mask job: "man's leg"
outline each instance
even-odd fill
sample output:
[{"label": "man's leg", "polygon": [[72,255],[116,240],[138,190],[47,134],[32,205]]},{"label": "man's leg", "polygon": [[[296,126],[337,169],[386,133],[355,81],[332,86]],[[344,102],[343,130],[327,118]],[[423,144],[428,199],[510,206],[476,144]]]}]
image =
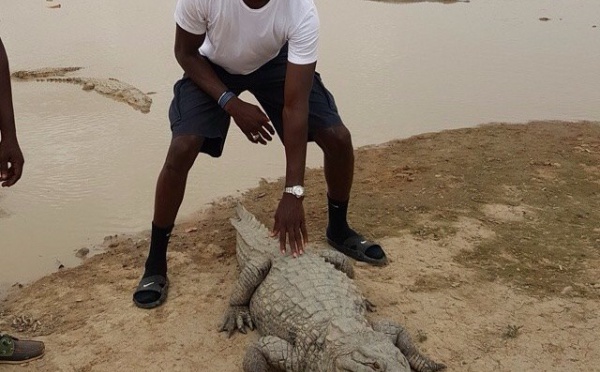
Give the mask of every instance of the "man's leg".
[{"label": "man's leg", "polygon": [[192,166],[198,154],[203,142],[203,138],[195,135],[182,135],[172,139],[165,162],[159,176],[156,187],[153,223],[158,226],[165,227],[173,225],[184,195],[188,173]]},{"label": "man's leg", "polygon": [[228,130],[230,119],[226,112],[221,109],[216,102],[188,78],[184,77],[174,85],[174,96],[169,111],[169,117],[173,135],[166,159],[156,184],[155,205],[150,246],[143,276],[133,296],[136,305],[143,308],[153,308],[163,303],[166,298],[169,282],[167,278],[167,247],[172,228],[184,196],[188,173],[199,153],[202,152],[214,157],[221,155]]},{"label": "man's leg", "polygon": [[324,155],[324,172],[326,181],[328,188],[328,197],[337,201],[348,201],[353,180],[354,170],[354,154],[351,135],[347,127],[340,123],[339,125],[317,130],[313,133],[314,140],[323,151]]},{"label": "man's leg", "polygon": [[[184,195],[188,174],[197,156],[203,141],[202,137],[194,135],[182,135],[172,139],[165,162],[158,178],[155,195],[154,216],[152,224],[151,242],[148,256],[145,265],[145,270],[142,279],[158,275],[167,278],[167,248],[171,231]],[[139,290],[133,295],[136,302],[142,304],[148,304],[157,301],[160,297],[160,292],[153,290]]]},{"label": "man's leg", "polygon": [[[349,227],[347,220],[348,203],[353,180],[354,162],[353,147],[350,132],[343,124],[338,112],[333,95],[326,88],[319,74],[316,72],[309,100],[309,141],[314,140],[324,152],[324,167],[328,191],[329,209],[329,224],[327,230],[327,236],[330,244],[350,257],[378,265],[388,263],[385,254],[378,244],[370,242]],[[284,89],[287,61],[287,49],[285,46],[278,56],[252,74],[250,78],[256,80],[256,84],[249,87],[250,92],[255,96],[271,120],[280,137],[284,135],[282,113],[284,102]]]},{"label": "man's leg", "polygon": [[[385,253],[379,245],[367,241],[363,238],[348,225],[347,218],[347,213],[354,172],[354,151],[350,131],[341,123],[329,127],[315,130],[312,135],[315,141],[324,152],[324,170],[327,187],[329,219],[326,233],[329,241],[336,247],[343,247],[358,250],[351,255],[355,258],[362,253],[368,259],[372,259],[372,263],[385,262]],[[347,249],[342,252],[348,253]]]}]

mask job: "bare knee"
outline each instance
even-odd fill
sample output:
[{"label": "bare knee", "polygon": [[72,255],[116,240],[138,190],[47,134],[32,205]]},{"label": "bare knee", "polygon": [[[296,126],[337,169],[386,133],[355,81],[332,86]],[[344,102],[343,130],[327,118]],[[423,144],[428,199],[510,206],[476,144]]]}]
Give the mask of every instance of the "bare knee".
[{"label": "bare knee", "polygon": [[322,148],[325,153],[334,153],[339,154],[352,152],[353,148],[351,134],[345,125],[341,124],[333,127],[319,130],[314,134],[315,142]]},{"label": "bare knee", "polygon": [[164,166],[165,171],[178,172],[188,172],[197,157],[202,141],[201,137],[190,135],[183,136],[179,136],[172,139]]}]

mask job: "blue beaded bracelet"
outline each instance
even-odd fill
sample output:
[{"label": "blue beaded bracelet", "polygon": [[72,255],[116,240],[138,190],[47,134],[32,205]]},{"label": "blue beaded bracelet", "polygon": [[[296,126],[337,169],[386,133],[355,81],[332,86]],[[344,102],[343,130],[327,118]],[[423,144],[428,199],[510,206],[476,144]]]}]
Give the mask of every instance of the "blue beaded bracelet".
[{"label": "blue beaded bracelet", "polygon": [[224,109],[225,106],[229,100],[236,96],[233,92],[228,90],[229,91],[226,91],[219,97],[218,102],[219,106]]}]

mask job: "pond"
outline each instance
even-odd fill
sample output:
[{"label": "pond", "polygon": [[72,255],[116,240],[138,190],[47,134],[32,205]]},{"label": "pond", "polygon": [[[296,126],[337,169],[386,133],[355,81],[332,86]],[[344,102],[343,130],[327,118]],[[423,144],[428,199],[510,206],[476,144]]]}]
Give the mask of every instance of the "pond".
[{"label": "pond", "polygon": [[[61,8],[51,9],[36,0],[0,0],[0,32],[8,52],[12,71],[65,65],[84,67],[75,75],[98,78],[117,78],[153,95],[151,111],[146,114],[73,84],[13,81],[13,94],[19,137],[26,159],[25,174],[14,188],[0,190],[0,285],[7,286],[32,279],[79,261],[73,254],[78,248],[96,246],[106,235],[142,231],[150,227],[156,178],[162,165],[170,137],[167,118],[173,83],[182,73],[173,56],[174,1],[141,0],[63,1]],[[600,2],[593,0],[528,0],[477,1],[448,4],[429,2],[402,4],[357,0],[316,0],[322,24],[319,69],[328,88],[334,93],[339,109],[357,147],[431,131],[467,127],[490,122],[525,122],[529,120],[600,120]],[[179,217],[184,218],[207,206],[210,201],[255,186],[261,178],[274,179],[284,174],[283,146],[277,141],[264,148],[250,144],[233,126],[223,158],[217,160],[200,157],[190,175],[186,196]],[[321,166],[321,155],[314,146],[309,147],[308,166]]]}]

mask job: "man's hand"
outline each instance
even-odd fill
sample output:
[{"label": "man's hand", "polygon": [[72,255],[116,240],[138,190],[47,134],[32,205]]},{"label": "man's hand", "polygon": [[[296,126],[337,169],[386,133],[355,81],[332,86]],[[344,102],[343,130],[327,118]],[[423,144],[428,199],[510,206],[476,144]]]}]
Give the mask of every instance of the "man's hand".
[{"label": "man's hand", "polygon": [[304,253],[304,249],[308,241],[308,236],[306,228],[304,211],[302,201],[302,199],[298,199],[294,196],[290,194],[284,194],[281,199],[275,215],[275,221],[272,236],[279,236],[280,248],[283,255],[286,251],[286,242],[290,242],[289,243],[293,257],[297,257]]},{"label": "man's hand", "polygon": [[272,126],[269,122],[269,119],[258,106],[247,103],[236,97],[234,97],[225,105],[225,109],[233,118],[235,122],[242,131],[251,142],[266,145],[267,141],[271,141],[275,132]]},{"label": "man's hand", "polygon": [[2,139],[0,142],[0,179],[2,187],[9,187],[13,185],[21,178],[24,162],[23,155],[17,141],[15,140]]}]

